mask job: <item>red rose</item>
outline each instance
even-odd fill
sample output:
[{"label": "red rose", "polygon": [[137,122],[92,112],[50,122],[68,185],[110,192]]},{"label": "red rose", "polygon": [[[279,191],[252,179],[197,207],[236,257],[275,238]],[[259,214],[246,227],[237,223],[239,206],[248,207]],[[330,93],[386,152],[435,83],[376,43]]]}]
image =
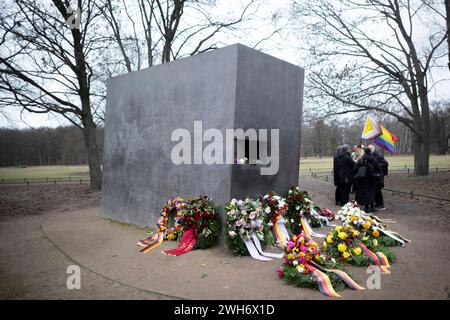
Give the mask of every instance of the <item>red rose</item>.
[{"label": "red rose", "polygon": [[300,195],[295,198],[299,201],[303,200],[302,199],[302,197]]},{"label": "red rose", "polygon": [[208,227],[208,223],[205,221],[203,221],[203,227]]},{"label": "red rose", "polygon": [[294,201],[295,199],[294,195],[293,197],[292,195],[290,198],[291,201]]},{"label": "red rose", "polygon": [[199,220],[201,217],[199,213],[197,212],[195,212],[193,216],[195,220]]}]

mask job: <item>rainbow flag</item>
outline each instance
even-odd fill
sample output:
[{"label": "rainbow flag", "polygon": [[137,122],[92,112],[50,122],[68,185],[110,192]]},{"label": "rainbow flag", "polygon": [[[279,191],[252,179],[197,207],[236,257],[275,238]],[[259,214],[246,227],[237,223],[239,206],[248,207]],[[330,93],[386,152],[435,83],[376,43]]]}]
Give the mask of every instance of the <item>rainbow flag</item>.
[{"label": "rainbow flag", "polygon": [[395,153],[396,149],[395,144],[398,140],[398,138],[393,134],[386,129],[383,125],[379,124],[379,126],[381,129],[381,134],[371,139],[375,144],[391,153]]}]

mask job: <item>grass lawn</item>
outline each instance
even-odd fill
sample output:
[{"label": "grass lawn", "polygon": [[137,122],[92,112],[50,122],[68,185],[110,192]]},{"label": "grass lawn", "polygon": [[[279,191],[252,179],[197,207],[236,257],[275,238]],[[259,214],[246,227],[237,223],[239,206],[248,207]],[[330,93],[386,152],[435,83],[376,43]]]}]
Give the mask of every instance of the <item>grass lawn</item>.
[{"label": "grass lawn", "polygon": [[[332,157],[323,157],[322,159],[316,158],[300,158],[300,171],[308,171],[311,169],[312,171],[319,172],[326,171],[331,172],[333,160]],[[409,156],[386,156],[386,159],[389,163],[389,169],[401,169],[406,167],[412,169],[414,166],[413,159],[413,155]],[[436,167],[443,168],[450,168],[450,155],[430,155],[430,171]]]},{"label": "grass lawn", "polygon": [[58,166],[31,166],[23,168],[11,167],[0,167],[0,179],[25,179],[23,178],[32,179],[59,178],[66,178],[70,177],[80,179],[82,178],[85,179],[89,177],[87,165],[71,166]]},{"label": "grass lawn", "polygon": [[[87,165],[79,165],[77,166],[31,166],[23,168],[9,167],[0,167],[0,179],[25,179],[66,178],[71,177],[75,179],[86,179],[89,177]],[[315,172],[331,172],[332,168],[332,157],[323,157],[322,159],[314,158],[301,158],[300,163],[300,170],[304,172],[311,170]],[[407,167],[413,169],[413,156],[387,156],[386,158],[389,162],[389,167],[391,170],[396,169],[401,169]],[[436,167],[443,168],[450,168],[450,155],[441,156],[433,155],[430,158],[430,170],[432,170]]]}]

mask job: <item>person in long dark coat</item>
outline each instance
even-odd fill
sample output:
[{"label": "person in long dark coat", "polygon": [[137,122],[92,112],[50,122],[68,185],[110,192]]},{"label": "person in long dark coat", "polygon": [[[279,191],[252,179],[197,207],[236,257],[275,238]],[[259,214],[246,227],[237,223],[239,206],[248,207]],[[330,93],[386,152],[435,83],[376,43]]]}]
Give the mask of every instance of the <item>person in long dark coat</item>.
[{"label": "person in long dark coat", "polygon": [[339,183],[338,188],[340,189],[339,194],[340,195],[339,202],[343,205],[349,202],[349,195],[353,181],[353,170],[355,163],[352,158],[350,152],[349,146],[345,145],[341,148],[341,152],[338,158]]},{"label": "person in long dark coat", "polygon": [[366,167],[366,174],[364,177],[360,177],[356,178],[357,186],[355,198],[358,204],[363,205],[366,212],[374,212],[375,192],[375,187],[376,179],[375,175],[380,173],[380,167],[373,155],[371,153],[371,148],[365,148],[363,157],[359,160],[357,162],[353,170],[354,174],[356,175],[361,167]]},{"label": "person in long dark coat", "polygon": [[373,155],[380,167],[380,177],[378,182],[376,183],[375,188],[375,209],[381,210],[385,210],[384,204],[384,200],[382,192],[382,190],[384,187],[384,176],[387,175],[388,171],[388,163],[384,157],[384,156],[377,152],[376,149],[375,145],[371,144],[368,146],[371,150],[371,154]]},{"label": "person in long dark coat", "polygon": [[341,205],[340,201],[341,195],[340,196],[339,179],[339,170],[338,165],[339,157],[341,153],[341,146],[339,146],[333,159],[333,172],[334,184],[336,188],[335,193],[335,204],[337,205]]}]

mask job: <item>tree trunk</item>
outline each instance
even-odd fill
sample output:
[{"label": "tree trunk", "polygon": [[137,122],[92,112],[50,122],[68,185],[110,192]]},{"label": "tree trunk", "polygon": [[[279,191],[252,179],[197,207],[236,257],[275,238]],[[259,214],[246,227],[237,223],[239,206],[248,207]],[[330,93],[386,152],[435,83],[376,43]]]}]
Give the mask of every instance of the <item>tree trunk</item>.
[{"label": "tree trunk", "polygon": [[86,121],[84,125],[83,132],[85,146],[87,151],[88,159],[89,170],[90,182],[90,187],[92,191],[97,191],[101,190],[102,178],[101,165],[99,157],[97,142],[96,137],[96,127],[94,123],[91,118],[91,121]]},{"label": "tree trunk", "polygon": [[427,140],[414,133],[413,139],[414,161],[414,174],[417,176],[429,175],[429,141],[424,141]]}]

